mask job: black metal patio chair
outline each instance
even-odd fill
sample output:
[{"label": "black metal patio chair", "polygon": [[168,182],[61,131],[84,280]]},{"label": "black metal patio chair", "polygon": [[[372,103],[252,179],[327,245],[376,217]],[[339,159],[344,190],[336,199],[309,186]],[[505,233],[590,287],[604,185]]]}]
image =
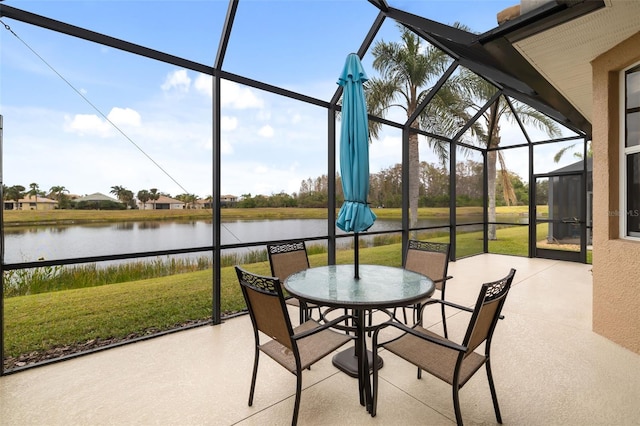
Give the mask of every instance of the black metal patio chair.
[{"label": "black metal patio chair", "polygon": [[331,330],[332,326],[354,318],[348,314],[322,324],[310,319],[297,327],[292,327],[279,278],[260,276],[246,271],[236,265],[236,272],[253,326],[255,342],[255,356],[248,405],[252,405],[258,369],[260,352],[264,353],[296,376],[297,382],[292,424],[296,426],[299,411],[302,386],[302,371],[331,353],[355,337]]},{"label": "black metal patio chair", "polygon": [[[414,365],[451,385],[453,390],[453,402],[457,425],[463,425],[459,399],[459,391],[480,368],[485,364],[497,423],[502,423],[497,397],[490,366],[490,352],[493,333],[498,321],[501,317],[501,311],[512,283],[516,270],[512,268],[507,276],[499,280],[482,285],[474,309],[435,299],[439,303],[471,313],[471,318],[464,337],[460,344],[443,337],[417,324],[411,327],[396,320],[386,321],[373,333],[372,342],[373,357],[377,356],[378,350],[382,347]],[[379,332],[388,327],[394,327],[403,332],[400,336],[378,344]],[[378,395],[378,364],[373,362],[373,402],[371,415],[375,417]],[[474,351],[484,342],[484,354]],[[423,309],[430,305],[423,305]]]}]

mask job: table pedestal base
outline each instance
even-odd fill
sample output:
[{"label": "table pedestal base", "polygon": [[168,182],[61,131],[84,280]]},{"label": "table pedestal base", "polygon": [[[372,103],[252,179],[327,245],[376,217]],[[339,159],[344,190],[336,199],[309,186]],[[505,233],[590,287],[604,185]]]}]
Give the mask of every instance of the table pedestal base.
[{"label": "table pedestal base", "polygon": [[[334,366],[348,375],[354,378],[358,378],[358,359],[355,353],[355,347],[353,347],[340,352],[333,357],[332,362]],[[367,349],[368,364],[371,372],[373,363],[373,353]],[[378,369],[382,368],[383,364],[383,359],[379,356],[377,356]]]}]

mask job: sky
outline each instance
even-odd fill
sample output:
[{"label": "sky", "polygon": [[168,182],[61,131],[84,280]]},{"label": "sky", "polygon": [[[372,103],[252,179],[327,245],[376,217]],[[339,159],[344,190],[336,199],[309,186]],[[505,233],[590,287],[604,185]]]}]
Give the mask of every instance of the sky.
[{"label": "sky", "polygon": [[[108,195],[113,186],[122,186],[133,191],[155,188],[172,196],[188,192],[204,198],[212,194],[212,88],[209,76],[56,33],[3,17],[0,29],[0,113],[3,117],[2,180],[6,186],[36,184],[47,193],[52,186],[63,186],[72,194],[83,195],[98,192]],[[329,102],[337,88],[336,82],[348,53],[357,51],[379,11],[365,0],[277,1],[241,0],[222,68],[226,71]],[[303,180],[319,177],[327,172],[327,114],[324,109],[223,80],[221,122],[222,146],[221,195],[297,193]],[[127,1],[123,0],[59,1],[4,0],[4,4],[207,65],[214,63],[228,6],[227,1]],[[389,0],[394,7],[446,24],[461,22],[480,34],[497,26],[496,13],[518,2],[514,0]],[[374,173],[401,162],[401,132],[385,128],[370,146],[370,171]],[[558,165],[550,160],[559,147],[535,150],[536,174],[576,161],[570,154]],[[508,168],[527,178],[526,151],[504,153]],[[375,40],[397,41],[399,33],[394,22],[386,20]],[[514,127],[504,123],[502,140],[506,144],[523,142]],[[370,52],[362,60],[369,77],[375,75]],[[438,161],[425,144],[421,145],[421,160]],[[403,112],[397,109],[386,118],[403,122]]]}]

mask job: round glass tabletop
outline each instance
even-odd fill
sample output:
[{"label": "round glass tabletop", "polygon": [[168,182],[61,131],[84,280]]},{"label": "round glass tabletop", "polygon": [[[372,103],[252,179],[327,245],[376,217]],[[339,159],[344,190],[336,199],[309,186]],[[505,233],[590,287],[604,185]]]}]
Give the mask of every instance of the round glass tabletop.
[{"label": "round glass tabletop", "polygon": [[326,306],[362,308],[363,309],[393,307],[409,304],[431,296],[435,288],[434,283],[426,276],[401,268],[377,265],[359,265],[359,278],[354,278],[354,265],[333,265],[310,268],[291,275],[284,282],[284,287],[290,294],[307,301]]}]

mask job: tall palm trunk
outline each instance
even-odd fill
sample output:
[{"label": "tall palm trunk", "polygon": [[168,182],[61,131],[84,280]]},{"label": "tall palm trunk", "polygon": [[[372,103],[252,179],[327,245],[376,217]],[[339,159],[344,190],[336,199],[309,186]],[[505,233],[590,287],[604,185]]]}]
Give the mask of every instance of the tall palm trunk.
[{"label": "tall palm trunk", "polygon": [[489,223],[488,228],[488,240],[496,240],[496,225],[492,223],[496,221],[496,173],[497,151],[489,151],[487,154],[487,170],[488,192],[488,219]]},{"label": "tall palm trunk", "polygon": [[418,134],[414,133],[410,133],[409,138],[409,209],[410,227],[416,227],[418,216],[418,206],[420,182],[419,159],[419,145]]},{"label": "tall palm trunk", "polygon": [[[498,151],[493,150],[487,152],[487,159],[488,213],[488,240],[497,240],[496,229],[496,225],[492,223],[496,221],[496,190],[497,168],[497,163]],[[488,119],[488,123],[495,122],[489,140],[487,144],[487,148],[497,148],[500,143],[499,110],[499,100],[490,107],[490,114]]]}]

